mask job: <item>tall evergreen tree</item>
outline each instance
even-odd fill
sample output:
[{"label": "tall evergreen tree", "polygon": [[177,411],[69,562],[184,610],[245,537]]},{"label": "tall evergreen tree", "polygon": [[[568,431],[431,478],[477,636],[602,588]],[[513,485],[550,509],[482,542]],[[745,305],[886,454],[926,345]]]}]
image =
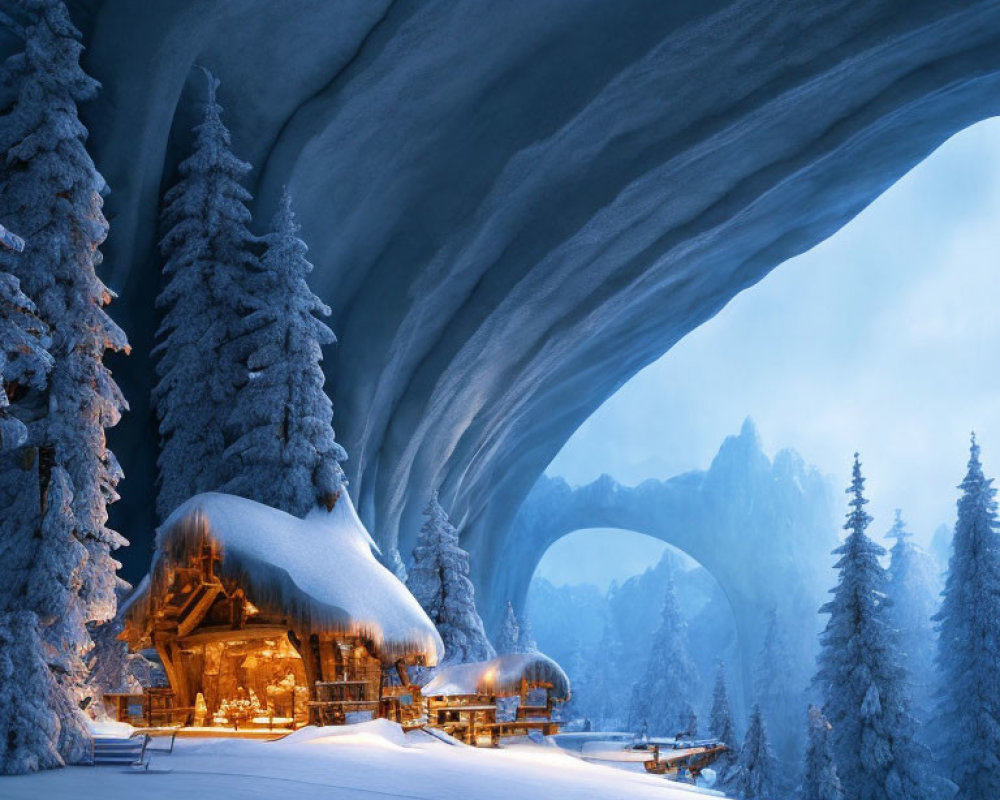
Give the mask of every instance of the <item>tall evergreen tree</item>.
[{"label": "tall evergreen tree", "polygon": [[817,679],[825,698],[824,712],[832,725],[832,745],[845,796],[858,800],[917,800],[928,796],[929,787],[923,767],[928,757],[914,741],[914,724],[909,712],[905,671],[900,665],[896,633],[887,614],[887,576],[879,560],[886,552],[864,533],[872,519],[865,511],[864,483],[859,458],[855,453],[852,484],[846,491],[850,496],[850,508],[844,528],[849,532],[845,542],[833,552],[840,556],[835,568],[839,571],[839,583],[832,591],[833,599],[820,610],[830,616],[821,638],[822,649]]},{"label": "tall evergreen tree", "polygon": [[754,680],[756,697],[767,723],[773,748],[784,763],[799,763],[801,758],[802,741],[799,711],[804,697],[804,689],[790,683],[789,666],[795,663],[787,640],[782,629],[776,609],[772,606],[769,612],[766,632],[756,664]]},{"label": "tall evergreen tree", "polygon": [[843,800],[843,790],[838,776],[828,735],[831,726],[818,707],[810,704],[808,714],[808,736],[803,776],[797,795],[798,800]]},{"label": "tall evergreen tree", "polygon": [[601,638],[591,659],[593,665],[588,686],[591,699],[588,705],[589,712],[595,717],[598,730],[621,730],[628,725],[629,700],[628,689],[629,683],[623,676],[621,665],[623,649],[617,627],[609,620],[605,623]]},{"label": "tall evergreen tree", "polygon": [[60,722],[52,707],[54,695],[59,691],[49,667],[42,655],[43,647],[39,633],[39,622],[36,613],[24,610],[0,613],[0,775],[18,774],[62,766],[64,762],[58,750]]},{"label": "tall evergreen tree", "polygon": [[768,742],[767,731],[759,704],[755,704],[750,719],[746,735],[737,762],[724,777],[725,791],[740,800],[778,800],[780,796],[777,761]]},{"label": "tall evergreen tree", "polygon": [[561,706],[559,710],[561,719],[566,721],[575,720],[592,716],[594,698],[591,692],[591,672],[582,641],[576,639],[573,646],[572,655],[568,664],[568,674],[571,684],[571,695],[569,701]]},{"label": "tall evergreen tree", "polygon": [[519,643],[520,631],[518,621],[512,603],[508,601],[505,612],[496,641],[495,648],[498,655],[510,654],[519,652]]},{"label": "tall evergreen tree", "polygon": [[39,393],[45,388],[47,375],[52,365],[52,359],[47,350],[50,341],[46,327],[37,315],[36,307],[21,291],[17,278],[6,272],[0,271],[0,450],[12,449],[27,443],[28,428],[11,407],[10,398],[31,391]]},{"label": "tall evergreen tree", "polygon": [[949,567],[941,609],[936,618],[940,633],[938,659],[941,681],[937,729],[942,737],[937,751],[946,774],[958,787],[958,800],[982,800],[1000,796],[1000,543],[993,481],[985,477],[980,460],[980,449],[973,435],[967,473],[962,483]]},{"label": "tall evergreen tree", "polygon": [[[62,0],[18,0],[2,21],[24,40],[25,48],[5,61],[0,76],[8,103],[0,109],[0,205],[7,223],[30,242],[23,254],[9,261],[9,268],[50,333],[51,371],[45,389],[19,403],[27,435],[22,444],[0,456],[0,507],[5,508],[0,554],[4,580],[0,580],[0,627],[19,665],[12,690],[20,697],[12,715],[0,715],[0,770],[13,772],[53,766],[57,757],[71,762],[88,750],[89,737],[77,706],[87,695],[82,659],[92,647],[86,624],[111,618],[115,613],[116,563],[110,552],[126,541],[107,526],[107,505],[114,500],[121,473],[114,455],[106,447],[105,430],[117,423],[126,403],[102,360],[107,350],[127,351],[126,337],[104,312],[113,295],[96,274],[108,226],[101,209],[105,183],[84,147],[87,134],[77,115],[77,104],[93,98],[99,87],[79,66],[82,43]],[[32,736],[15,731],[16,720],[30,718],[39,724]]]},{"label": "tall evergreen tree", "polygon": [[426,519],[418,537],[413,553],[413,566],[409,573],[407,586],[437,627],[445,647],[445,664],[465,663],[488,660],[496,656],[496,652],[486,636],[481,618],[476,608],[474,587],[470,579],[469,554],[459,545],[459,536],[439,502],[436,490],[424,511]]},{"label": "tall evergreen tree", "polygon": [[649,735],[657,736],[692,735],[696,734],[697,720],[690,698],[696,696],[698,691],[697,672],[689,652],[687,626],[680,612],[674,587],[672,572],[668,570],[660,626],[654,635],[644,674],[633,688],[629,714],[629,728],[639,730],[645,721]]},{"label": "tall evergreen tree", "polygon": [[299,236],[289,193],[284,191],[269,234],[264,237],[266,249],[261,261],[263,272],[254,282],[251,312],[243,319],[238,348],[246,354],[246,370],[237,387],[229,426],[235,438],[224,454],[231,478],[223,490],[302,516],[319,504],[331,509],[346,480],[338,462],[348,457],[334,436],[332,403],[324,390],[321,346],[336,342],[333,332],[317,315],[328,316],[331,310],[308,288],[307,277],[313,268],[306,258],[307,248]]},{"label": "tall evergreen tree", "polygon": [[[208,74],[208,96],[202,122],[196,127],[193,153],[179,165],[180,181],[166,193],[160,222],[165,232],[160,244],[165,282],[156,304],[163,312],[154,352],[159,380],[151,394],[159,421],[160,438],[158,512],[162,519],[188,498],[200,492],[219,489],[228,479],[224,457],[227,427],[238,384],[246,378],[245,353],[241,351],[245,317],[255,310],[254,289],[260,286],[259,244],[248,228],[251,217],[247,204],[252,197],[241,184],[251,166],[235,156],[216,96],[218,81]],[[265,483],[281,484],[272,474]]]},{"label": "tall evergreen tree", "polygon": [[891,559],[888,571],[888,592],[891,603],[888,610],[892,626],[899,632],[900,644],[910,682],[914,713],[920,720],[927,721],[930,714],[935,676],[936,633],[932,619],[937,610],[937,599],[940,588],[934,559],[914,543],[897,508],[893,525],[886,537],[896,540],[891,549]]},{"label": "tall evergreen tree", "polygon": [[725,666],[720,661],[714,686],[709,728],[710,734],[730,748],[716,760],[714,767],[719,775],[725,775],[735,762],[736,758],[738,741],[733,720],[731,704],[726,683]]}]

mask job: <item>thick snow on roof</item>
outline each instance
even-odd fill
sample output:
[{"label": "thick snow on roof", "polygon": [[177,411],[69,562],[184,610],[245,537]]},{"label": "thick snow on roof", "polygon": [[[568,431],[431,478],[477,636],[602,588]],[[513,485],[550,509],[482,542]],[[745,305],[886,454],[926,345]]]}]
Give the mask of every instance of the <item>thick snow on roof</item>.
[{"label": "thick snow on roof", "polygon": [[430,681],[421,688],[424,696],[444,696],[486,694],[514,694],[520,692],[522,678],[529,684],[551,684],[554,699],[567,699],[570,692],[569,679],[560,666],[552,659],[540,652],[501,655],[488,661],[446,666],[436,669]]},{"label": "thick snow on roof", "polygon": [[150,587],[156,585],[169,562],[177,562],[194,543],[191,537],[205,535],[215,541],[221,550],[220,574],[237,579],[255,606],[287,613],[310,631],[359,631],[372,638],[379,650],[392,657],[419,652],[425,653],[429,663],[436,663],[444,649],[436,628],[404,585],[376,560],[371,550],[373,543],[345,491],[331,512],[317,508],[303,519],[241,497],[219,493],[198,494],[177,508],[157,531],[157,552],[149,576],[139,585],[121,611],[135,622],[148,614]]}]

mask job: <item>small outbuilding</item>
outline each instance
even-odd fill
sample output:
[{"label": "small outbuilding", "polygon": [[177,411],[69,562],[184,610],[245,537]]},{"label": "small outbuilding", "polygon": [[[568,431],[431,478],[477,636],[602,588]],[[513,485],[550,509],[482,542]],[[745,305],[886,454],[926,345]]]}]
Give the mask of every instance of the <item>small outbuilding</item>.
[{"label": "small outbuilding", "polygon": [[[570,698],[570,683],[566,674],[554,660],[538,652],[503,655],[488,661],[439,667],[421,690],[427,705],[428,725],[440,728],[470,744],[497,744],[502,737],[528,734],[536,730],[545,736],[558,733],[558,724],[553,718],[554,706]],[[499,719],[498,708],[512,699],[516,708],[513,719]]]},{"label": "small outbuilding", "polygon": [[121,610],[125,626],[121,637],[135,650],[153,647],[158,652],[170,683],[173,721],[190,727],[293,728],[305,723],[325,724],[380,716],[406,722],[421,715],[419,691],[409,685],[409,666],[435,666],[444,649],[434,625],[402,583],[373,557],[373,543],[345,492],[329,511],[318,508],[302,519],[246,499],[218,492],[195,496],[175,510],[158,530],[152,569]]}]

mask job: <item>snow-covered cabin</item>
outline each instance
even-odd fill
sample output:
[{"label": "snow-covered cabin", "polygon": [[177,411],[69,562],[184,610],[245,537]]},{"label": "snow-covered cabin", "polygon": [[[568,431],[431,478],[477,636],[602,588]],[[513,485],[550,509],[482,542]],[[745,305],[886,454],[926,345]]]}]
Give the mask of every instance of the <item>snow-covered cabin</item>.
[{"label": "snow-covered cabin", "polygon": [[566,674],[557,662],[540,652],[506,654],[487,661],[464,664],[457,664],[439,667],[421,690],[425,696],[493,695],[503,697],[520,696],[534,689],[545,688],[554,702],[568,699],[570,692],[570,683]]},{"label": "snow-covered cabin", "polygon": [[[534,729],[545,735],[558,733],[558,724],[551,719],[554,705],[570,698],[570,683],[566,674],[554,660],[538,652],[505,654],[487,661],[441,666],[421,689],[427,705],[428,722],[471,744],[489,743],[495,745],[503,736],[522,735]],[[498,719],[498,708],[516,697],[514,719]]]},{"label": "snow-covered cabin", "polygon": [[178,507],[157,531],[155,556],[149,573],[122,608],[123,638],[133,650],[156,647],[174,694],[174,721],[190,725],[294,727],[307,721],[323,723],[367,716],[406,717],[404,706],[415,694],[409,687],[408,666],[434,666],[444,651],[436,628],[403,584],[372,555],[373,543],[345,492],[330,511],[318,508],[302,519],[246,499],[217,492],[198,495]]}]

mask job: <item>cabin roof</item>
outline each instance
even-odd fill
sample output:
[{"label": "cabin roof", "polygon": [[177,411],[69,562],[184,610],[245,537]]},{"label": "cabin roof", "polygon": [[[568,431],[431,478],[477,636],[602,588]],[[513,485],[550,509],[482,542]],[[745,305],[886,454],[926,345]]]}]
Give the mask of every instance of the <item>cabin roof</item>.
[{"label": "cabin roof", "polygon": [[423,654],[430,665],[438,662],[444,647],[434,625],[406,587],[372,555],[372,539],[358,517],[349,497],[344,491],[331,512],[317,507],[302,519],[247,499],[220,493],[206,493],[195,496],[177,508],[156,532],[156,553],[149,573],[121,608],[126,624],[125,638],[135,646],[148,635],[153,619],[151,605],[165,590],[172,567],[183,563],[207,541],[215,542],[220,558],[217,570],[220,577],[235,579],[250,601],[263,612],[284,614],[303,632],[317,633],[328,632],[361,634],[371,639],[386,659]]},{"label": "cabin roof", "polygon": [[530,685],[551,687],[551,696],[555,699],[568,699],[570,692],[570,682],[565,672],[554,660],[539,652],[500,655],[489,661],[443,666],[435,669],[432,679],[421,688],[422,694],[426,696],[447,696],[466,695],[515,694],[520,692],[522,679]]}]

